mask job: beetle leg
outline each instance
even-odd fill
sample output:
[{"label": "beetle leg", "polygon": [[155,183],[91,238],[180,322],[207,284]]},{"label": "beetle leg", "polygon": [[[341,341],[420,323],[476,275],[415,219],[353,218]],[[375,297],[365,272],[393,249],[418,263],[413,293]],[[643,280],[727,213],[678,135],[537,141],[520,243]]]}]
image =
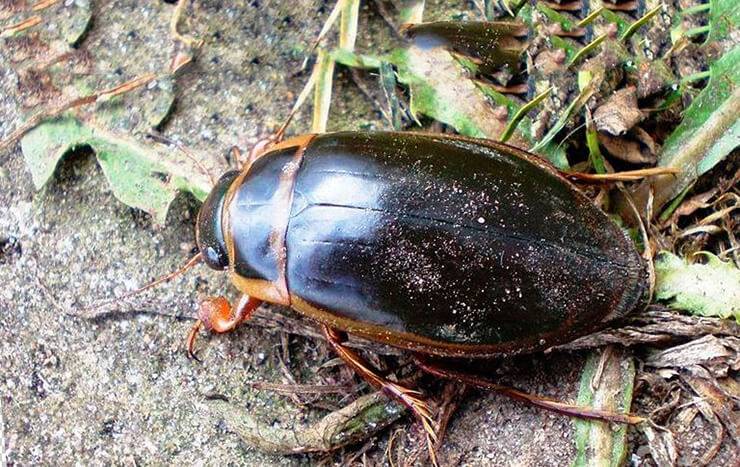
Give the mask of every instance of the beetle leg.
[{"label": "beetle leg", "polygon": [[496,384],[482,377],[453,369],[440,365],[431,362],[422,355],[416,354],[415,358],[421,370],[436,376],[461,382],[482,389],[494,391],[510,398],[565,415],[586,419],[592,419],[627,424],[637,424],[643,422],[645,418],[626,413],[621,413],[601,410],[567,403],[536,395],[523,392],[511,387]]},{"label": "beetle leg", "polygon": [[241,171],[246,169],[251,166],[252,163],[265,153],[275,144],[279,142],[277,135],[271,135],[257,141],[248,152],[246,156],[244,155],[239,147],[235,145],[230,148],[228,152],[227,162],[231,165],[233,164],[237,170]]},{"label": "beetle leg", "polygon": [[275,134],[259,140],[250,150],[247,157],[246,161],[244,161],[241,168],[247,167],[251,165],[254,161],[267,152],[270,148],[272,146],[281,140],[283,136]]},{"label": "beetle leg", "polygon": [[199,318],[191,329],[187,339],[187,349],[189,357],[197,360],[193,351],[196,337],[201,328],[204,327],[208,330],[218,333],[224,333],[232,330],[241,323],[247,320],[251,315],[260,305],[262,301],[244,294],[240,298],[235,310],[225,297],[210,297],[206,299],[201,303],[198,314]]},{"label": "beetle leg", "polygon": [[356,352],[345,345],[346,335],[327,326],[323,326],[324,333],[332,348],[344,362],[354,370],[364,379],[374,387],[394,397],[410,408],[421,423],[428,437],[432,442],[436,442],[437,436],[433,421],[430,407],[421,397],[421,392],[406,387],[380,376],[378,371],[374,368]]},{"label": "beetle leg", "polygon": [[228,154],[226,157],[227,162],[230,167],[234,167],[238,170],[242,170],[245,165],[245,161],[242,160],[243,155],[241,150],[238,146],[234,145],[228,150]]}]

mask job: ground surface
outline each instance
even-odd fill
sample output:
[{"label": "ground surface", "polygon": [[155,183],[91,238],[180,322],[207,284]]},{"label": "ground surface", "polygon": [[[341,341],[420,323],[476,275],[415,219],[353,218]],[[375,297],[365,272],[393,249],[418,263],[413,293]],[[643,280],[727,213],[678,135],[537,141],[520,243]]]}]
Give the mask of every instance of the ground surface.
[{"label": "ground surface", "polygon": [[[208,294],[236,295],[224,278],[203,268],[136,301],[136,312],[115,313],[92,321],[66,315],[65,311],[142,284],[182,263],[194,246],[193,219],[198,204],[186,198],[177,199],[164,226],[152,226],[149,218],[119,203],[110,192],[94,159],[81,155],[64,160],[52,182],[36,193],[18,147],[0,155],[0,237],[18,239],[0,262],[0,372],[5,455],[11,464],[114,464],[300,465],[322,460],[322,456],[268,456],[249,448],[205,412],[202,402],[205,394],[220,393],[271,423],[285,424],[313,419],[322,411],[297,406],[284,396],[250,388],[248,381],[287,382],[278,362],[283,335],[248,325],[227,336],[201,338],[201,364],[186,359],[182,347],[200,296]],[[276,128],[306,76],[290,78],[290,71],[299,68],[304,47],[316,34],[330,7],[320,2],[263,1],[224,6],[219,2],[199,2],[194,22],[206,41],[199,62],[179,80],[177,109],[162,134],[219,157],[233,144],[247,144]],[[573,421],[487,394],[467,398],[451,424],[442,458],[471,465],[565,465],[573,456]],[[95,55],[97,69],[106,74],[118,70],[127,78],[164,66],[170,54],[167,26],[173,6],[163,2],[105,1],[94,7],[94,25],[83,45]],[[533,357],[506,364],[506,380],[524,389],[563,399],[573,399],[585,353]],[[327,354],[322,342],[289,336],[290,370],[300,383],[321,382],[311,369],[321,365]],[[332,127],[349,129],[377,123],[377,114],[350,86],[340,83],[338,93],[347,104],[335,107]],[[7,135],[22,119],[13,92],[0,95],[0,137]],[[370,461],[382,459],[388,431],[367,451]],[[4,63],[0,68],[1,89],[14,89],[15,75]],[[393,428],[414,429],[406,419]],[[295,131],[307,128],[307,122],[299,118]]]}]

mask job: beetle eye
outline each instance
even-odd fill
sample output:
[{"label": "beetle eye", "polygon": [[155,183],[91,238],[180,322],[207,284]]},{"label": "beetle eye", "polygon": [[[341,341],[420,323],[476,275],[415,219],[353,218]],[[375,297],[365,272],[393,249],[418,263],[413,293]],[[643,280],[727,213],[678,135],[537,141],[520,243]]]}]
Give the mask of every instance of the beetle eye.
[{"label": "beetle eye", "polygon": [[233,170],[223,175],[214,187],[199,211],[196,229],[196,240],[199,249],[202,253],[206,264],[213,269],[220,270],[226,269],[229,263],[226,245],[222,229],[222,210],[226,194],[230,185],[239,173]]},{"label": "beetle eye", "polygon": [[208,246],[203,252],[204,258],[208,265],[215,269],[214,265],[215,266],[219,266],[224,270],[228,265],[228,261],[224,254],[223,254],[215,248]]}]

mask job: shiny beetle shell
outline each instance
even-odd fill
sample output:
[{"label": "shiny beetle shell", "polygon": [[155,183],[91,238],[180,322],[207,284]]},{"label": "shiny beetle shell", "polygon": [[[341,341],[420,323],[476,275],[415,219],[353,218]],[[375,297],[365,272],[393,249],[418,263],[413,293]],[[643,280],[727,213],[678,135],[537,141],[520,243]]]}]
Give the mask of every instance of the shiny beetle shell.
[{"label": "shiny beetle shell", "polygon": [[554,168],[535,156],[503,144],[446,135],[411,133],[345,133],[303,136],[278,144],[229,182],[228,190],[214,190],[199,218],[199,247],[224,252],[234,285],[254,297],[288,306],[315,320],[341,330],[391,345],[433,355],[479,357],[532,351],[563,343],[602,327],[608,321],[628,313],[642,303],[647,286],[643,261],[623,231]]}]

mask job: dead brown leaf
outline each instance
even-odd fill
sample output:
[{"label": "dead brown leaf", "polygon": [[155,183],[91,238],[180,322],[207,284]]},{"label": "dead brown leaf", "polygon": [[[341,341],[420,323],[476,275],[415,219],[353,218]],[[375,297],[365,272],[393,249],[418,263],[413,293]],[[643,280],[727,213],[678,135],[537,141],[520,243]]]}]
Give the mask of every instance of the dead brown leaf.
[{"label": "dead brown leaf", "polygon": [[[740,421],[734,409],[735,405],[731,397],[728,396],[718,384],[716,379],[710,375],[704,375],[707,377],[698,377],[684,372],[681,377],[708,405],[713,413],[722,423],[729,433],[735,444],[736,448],[740,447]],[[711,421],[711,417],[704,417]]]},{"label": "dead brown leaf", "polygon": [[638,66],[639,70],[637,74],[639,78],[636,83],[638,97],[642,99],[646,97],[656,95],[663,92],[677,81],[671,70],[663,60],[642,61]]},{"label": "dead brown leaf", "polygon": [[710,206],[709,200],[710,200],[718,193],[719,189],[718,188],[714,188],[706,192],[698,194],[687,200],[683,201],[674,213],[671,219],[671,223],[676,223],[678,219],[683,216],[687,216],[692,214],[697,210],[706,208]]},{"label": "dead brown leaf", "polygon": [[740,339],[731,336],[720,338],[713,335],[708,335],[684,344],[659,351],[652,352],[645,361],[645,365],[657,368],[683,368],[695,365],[699,365],[707,369],[714,377],[727,377],[728,371],[740,369]]},{"label": "dead brown leaf", "polygon": [[557,48],[558,49],[545,50],[537,55],[534,61],[535,68],[544,76],[550,75],[563,68],[566,60],[565,50]]},{"label": "dead brown leaf", "polygon": [[635,164],[654,164],[657,160],[657,146],[651,136],[640,127],[634,127],[623,136],[613,136],[603,133],[598,133],[599,142],[604,146],[611,155],[618,159]]},{"label": "dead brown leaf", "polygon": [[647,439],[650,452],[656,465],[665,466],[672,466],[676,465],[678,455],[673,434],[669,431],[656,426],[654,427],[644,423],[641,428]]},{"label": "dead brown leaf", "polygon": [[644,118],[644,114],[638,108],[636,87],[628,87],[619,90],[612,94],[607,101],[597,108],[594,112],[594,121],[599,132],[606,133],[616,136],[622,135],[631,129]]},{"label": "dead brown leaf", "polygon": [[740,337],[740,326],[731,320],[684,315],[656,306],[652,306],[648,309],[634,314],[628,318],[617,327],[586,336],[559,347],[556,349],[582,349],[603,346],[609,344],[619,344],[625,346],[629,346],[641,344],[665,344],[690,337],[694,338],[707,335]]}]

